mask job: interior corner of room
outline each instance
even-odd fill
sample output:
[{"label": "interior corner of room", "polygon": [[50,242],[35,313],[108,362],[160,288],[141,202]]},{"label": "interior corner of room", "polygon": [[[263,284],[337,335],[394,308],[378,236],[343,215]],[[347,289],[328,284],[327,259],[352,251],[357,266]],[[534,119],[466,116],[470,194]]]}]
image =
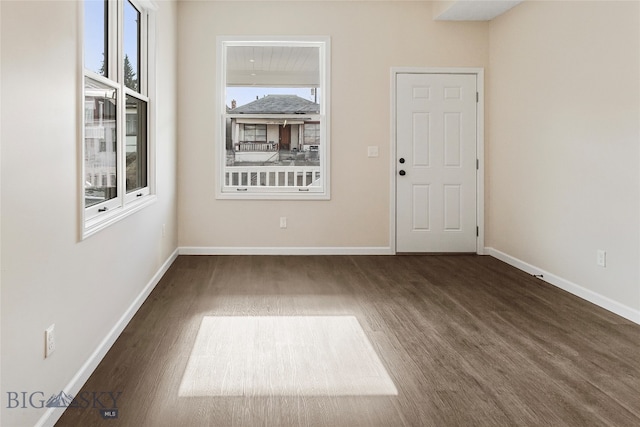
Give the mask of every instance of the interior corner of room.
[{"label": "interior corner of room", "polygon": [[[105,78],[91,74],[101,91],[95,105],[108,98],[105,86],[126,96],[119,106],[123,118],[135,102],[141,118],[149,102],[151,151],[137,156],[152,159],[144,194],[128,190],[126,153],[119,158],[120,186],[128,191],[99,228],[87,233],[85,189],[110,177],[83,177],[82,127],[86,104],[82,66],[84,25],[82,2],[55,0],[44,2],[0,1],[1,155],[0,248],[2,423],[11,426],[55,425],[64,408],[44,405],[51,394],[77,394],[143,305],[164,302],[154,298],[154,289],[180,261],[181,274],[206,280],[190,269],[224,255],[229,270],[245,278],[239,268],[265,268],[265,275],[297,258],[296,268],[303,268],[307,256],[336,256],[345,281],[365,268],[368,285],[384,283],[385,271],[367,257],[350,264],[343,259],[372,256],[417,269],[407,283],[454,264],[403,260],[397,253],[472,253],[488,261],[477,270],[491,276],[499,260],[515,268],[506,276],[525,287],[537,282],[567,291],[573,300],[593,303],[594,324],[605,335],[608,327],[638,328],[640,321],[640,3],[636,1],[268,1],[131,1],[152,11],[155,60],[154,93],[122,84],[117,88]],[[218,76],[217,40],[238,35],[259,42],[270,39],[329,40],[328,116],[314,110],[288,112],[287,116],[238,120],[240,106],[225,106]],[[313,303],[307,332],[325,327],[341,331],[362,353],[398,343],[379,335],[373,324],[358,326],[321,291],[307,289],[289,296],[291,305]],[[260,162],[277,158],[284,177],[295,165],[302,180],[288,186],[305,195],[318,190],[319,197],[265,197],[267,176],[256,172],[237,185],[222,185],[225,166],[241,168],[251,150],[260,151]],[[429,85],[441,85],[442,106],[457,99],[465,104],[458,110],[440,110],[442,128],[430,127],[436,112],[420,110],[423,100],[436,98]],[[417,172],[443,159],[438,178],[455,169],[465,174],[465,184],[420,182]],[[213,386],[185,382],[181,389],[193,400]],[[278,304],[245,283],[246,301]],[[230,320],[210,309],[205,326],[214,329]],[[385,381],[384,356],[366,366]],[[394,381],[379,384],[384,396],[404,392]],[[270,323],[258,315],[237,327],[251,329]],[[440,131],[446,145],[416,145]],[[440,220],[443,228],[426,246],[424,237]],[[229,197],[226,192],[243,192],[255,180],[255,195]],[[237,131],[225,146],[225,117]],[[464,235],[447,247],[440,240],[464,229]],[[326,311],[344,317],[339,325],[321,317]],[[323,104],[311,90],[306,107]],[[196,377],[200,368],[195,356],[188,371]],[[615,382],[611,389],[629,391],[632,386]],[[308,277],[323,270],[310,261]],[[244,256],[264,255],[273,265]],[[552,312],[563,307],[537,301]],[[507,298],[495,287],[489,288],[496,298]],[[330,150],[319,142],[330,136]],[[284,319],[283,327],[300,332]],[[124,75],[124,64],[113,71]],[[459,143],[468,134],[470,145]],[[431,214],[435,205],[443,216]]]}]

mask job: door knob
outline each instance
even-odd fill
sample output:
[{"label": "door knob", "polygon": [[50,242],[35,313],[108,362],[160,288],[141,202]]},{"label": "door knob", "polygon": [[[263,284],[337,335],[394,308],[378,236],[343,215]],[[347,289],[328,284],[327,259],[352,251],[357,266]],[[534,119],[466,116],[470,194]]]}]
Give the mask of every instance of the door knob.
[{"label": "door knob", "polygon": [[399,175],[403,176],[407,173],[403,170],[400,170],[399,173]]},{"label": "door knob", "polygon": [[404,162],[405,164],[405,159],[404,158],[400,158],[399,161],[399,163],[403,164]]}]

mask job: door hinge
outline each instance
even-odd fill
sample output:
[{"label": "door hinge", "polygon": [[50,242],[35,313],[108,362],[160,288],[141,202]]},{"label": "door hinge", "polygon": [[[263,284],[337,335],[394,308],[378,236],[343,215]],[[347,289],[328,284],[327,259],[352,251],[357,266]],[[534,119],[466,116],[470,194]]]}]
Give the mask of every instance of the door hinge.
[{"label": "door hinge", "polygon": [[476,92],[476,101],[478,104],[479,100],[479,92]]},{"label": "door hinge", "polygon": [[479,226],[477,226],[476,229],[476,236],[479,237]]},{"label": "door hinge", "polygon": [[479,170],[479,159],[476,159],[476,169]]}]

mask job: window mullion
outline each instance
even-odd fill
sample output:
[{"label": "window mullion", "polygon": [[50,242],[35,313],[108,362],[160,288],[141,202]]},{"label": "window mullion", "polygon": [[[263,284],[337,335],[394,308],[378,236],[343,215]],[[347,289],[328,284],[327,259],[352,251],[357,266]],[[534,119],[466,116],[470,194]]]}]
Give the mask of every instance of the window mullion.
[{"label": "window mullion", "polygon": [[118,9],[119,11],[118,2],[112,1],[107,1],[108,7],[107,13],[108,15],[106,28],[107,34],[107,52],[104,53],[107,57],[107,77],[113,81],[119,82],[118,73],[119,66],[118,55]]},{"label": "window mullion", "polygon": [[118,85],[118,114],[117,131],[118,135],[117,162],[117,170],[118,194],[121,204],[124,205],[124,199],[126,192],[125,188],[126,170],[125,154],[126,146],[125,142],[126,140],[126,122],[125,118],[126,110],[126,97],[122,88],[122,85]]},{"label": "window mullion", "polygon": [[126,96],[124,86],[124,63],[123,59],[124,19],[124,7],[122,1],[112,2],[117,4],[117,18],[114,33],[116,36],[116,47],[115,56],[113,62],[117,64],[117,75],[119,103],[118,120],[118,180],[118,192],[121,205],[124,206],[126,194]]}]

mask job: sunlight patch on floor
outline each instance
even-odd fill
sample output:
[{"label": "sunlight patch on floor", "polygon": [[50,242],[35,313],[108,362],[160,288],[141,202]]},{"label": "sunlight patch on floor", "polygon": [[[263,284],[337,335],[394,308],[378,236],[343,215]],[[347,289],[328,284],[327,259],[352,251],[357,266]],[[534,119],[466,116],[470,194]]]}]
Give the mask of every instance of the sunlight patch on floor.
[{"label": "sunlight patch on floor", "polygon": [[322,396],[397,395],[397,390],[357,320],[354,316],[207,316],[203,319],[179,389],[179,396]]}]

